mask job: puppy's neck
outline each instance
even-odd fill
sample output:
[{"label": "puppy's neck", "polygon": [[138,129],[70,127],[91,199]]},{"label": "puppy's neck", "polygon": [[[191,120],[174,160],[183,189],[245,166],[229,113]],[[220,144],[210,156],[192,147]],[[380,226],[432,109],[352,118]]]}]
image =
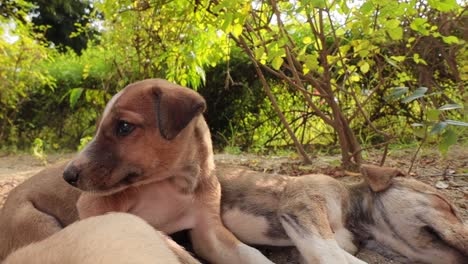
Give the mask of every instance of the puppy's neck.
[{"label": "puppy's neck", "polygon": [[179,191],[186,194],[195,192],[200,186],[212,181],[216,178],[214,172],[215,168],[211,137],[208,127],[202,115],[194,120],[192,126],[187,129],[192,129],[191,138],[186,142],[188,142],[181,151],[186,152],[180,156],[185,158],[179,161],[179,165],[176,167],[180,168],[170,180],[175,185]]}]

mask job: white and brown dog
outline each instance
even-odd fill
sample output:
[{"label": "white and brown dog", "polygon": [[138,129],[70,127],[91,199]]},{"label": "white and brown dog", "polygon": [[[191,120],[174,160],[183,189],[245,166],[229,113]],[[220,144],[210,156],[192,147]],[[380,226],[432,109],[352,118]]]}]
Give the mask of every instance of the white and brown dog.
[{"label": "white and brown dog", "polygon": [[265,174],[238,167],[218,166],[217,172],[222,186],[222,217],[226,226],[242,241],[249,244],[284,246],[293,245],[297,247],[306,263],[364,263],[353,256],[361,244],[391,258],[395,258],[406,263],[468,263],[468,226],[461,220],[452,204],[437,190],[421,182],[412,179],[401,177],[402,173],[397,169],[365,165],[360,168],[365,181],[359,184],[347,185],[327,175],[317,174],[294,177]]}]

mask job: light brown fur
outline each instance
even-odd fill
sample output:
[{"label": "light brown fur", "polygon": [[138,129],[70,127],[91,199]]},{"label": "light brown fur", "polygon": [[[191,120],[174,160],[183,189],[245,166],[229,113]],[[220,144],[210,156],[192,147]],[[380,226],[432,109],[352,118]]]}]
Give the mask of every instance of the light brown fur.
[{"label": "light brown fur", "polygon": [[65,167],[66,163],[63,163],[47,168],[21,184],[10,192],[5,202],[4,206],[0,211],[0,262],[12,251],[30,243],[42,240],[60,230],[78,219],[78,213],[75,206],[76,201],[80,195],[79,191],[70,187],[66,182],[61,179],[61,175]]},{"label": "light brown fur", "polygon": [[20,249],[9,255],[4,264],[46,263],[51,264],[123,264],[127,263],[140,264],[179,264],[183,263],[190,264],[201,263],[163,234],[155,230],[143,220],[131,214],[113,213],[100,216],[92,217],[82,221],[76,222],[42,241],[31,244]]}]

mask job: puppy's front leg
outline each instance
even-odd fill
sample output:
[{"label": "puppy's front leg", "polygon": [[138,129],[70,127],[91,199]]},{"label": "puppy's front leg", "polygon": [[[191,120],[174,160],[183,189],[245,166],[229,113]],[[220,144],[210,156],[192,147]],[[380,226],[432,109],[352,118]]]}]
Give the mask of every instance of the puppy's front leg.
[{"label": "puppy's front leg", "polygon": [[228,230],[223,226],[220,220],[215,223],[206,223],[193,228],[190,233],[193,246],[196,253],[211,263],[224,264],[274,264],[270,260],[265,257],[260,251],[241,242]]}]

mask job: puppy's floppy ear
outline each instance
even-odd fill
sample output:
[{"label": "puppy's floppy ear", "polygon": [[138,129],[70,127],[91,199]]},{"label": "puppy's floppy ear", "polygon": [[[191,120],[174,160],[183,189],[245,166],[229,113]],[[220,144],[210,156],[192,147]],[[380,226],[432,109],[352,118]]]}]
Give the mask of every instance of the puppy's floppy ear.
[{"label": "puppy's floppy ear", "polygon": [[379,192],[384,190],[388,188],[391,184],[393,178],[397,176],[405,176],[405,174],[400,170],[396,168],[384,167],[380,167],[373,165],[361,165],[360,169],[363,179],[368,183],[370,188],[375,192]]},{"label": "puppy's floppy ear", "polygon": [[160,133],[165,139],[170,140],[176,137],[182,129],[184,129],[194,117],[205,111],[206,107],[206,103],[203,97],[193,90],[174,84],[164,80],[155,80],[155,85],[151,88],[155,97],[157,121]]}]

